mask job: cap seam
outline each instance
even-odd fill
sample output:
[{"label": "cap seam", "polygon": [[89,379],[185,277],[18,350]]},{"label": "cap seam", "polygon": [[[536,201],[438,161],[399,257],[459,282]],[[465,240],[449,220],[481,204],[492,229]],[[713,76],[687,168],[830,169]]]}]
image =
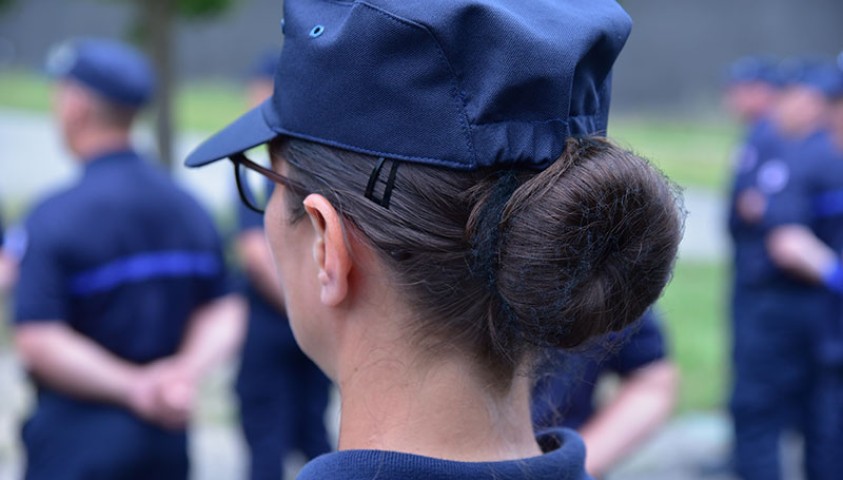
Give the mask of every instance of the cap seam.
[{"label": "cap seam", "polygon": [[421,29],[428,35],[435,45],[438,54],[447,67],[451,77],[451,84],[452,88],[450,94],[457,105],[457,113],[465,139],[471,158],[471,163],[462,167],[468,169],[472,169],[478,166],[479,164],[471,130],[472,126],[468,118],[465,98],[463,97],[460,83],[453,67],[440,41],[428,26],[412,20],[401,17],[391,12],[386,11],[377,6],[364,1],[359,1],[358,4],[369,8],[373,11],[393,21],[404,23],[408,26]]},{"label": "cap seam", "polygon": [[464,170],[470,170],[474,169],[475,165],[467,165],[464,163],[440,158],[412,156],[374,150],[348,144],[302,133],[281,127],[280,131],[272,129],[279,135],[283,135],[314,142],[334,147],[345,149],[363,154],[375,156],[382,156],[390,159],[403,160],[412,162],[416,162],[427,165],[434,164],[440,166]]},{"label": "cap seam", "polygon": [[521,123],[528,124],[538,124],[559,123],[568,124],[570,119],[591,118],[595,118],[599,116],[598,112],[593,114],[573,115],[570,116],[565,119],[557,118],[545,120],[518,120],[516,119],[500,121],[477,123],[474,125],[478,127],[485,126],[491,126],[505,124]]}]

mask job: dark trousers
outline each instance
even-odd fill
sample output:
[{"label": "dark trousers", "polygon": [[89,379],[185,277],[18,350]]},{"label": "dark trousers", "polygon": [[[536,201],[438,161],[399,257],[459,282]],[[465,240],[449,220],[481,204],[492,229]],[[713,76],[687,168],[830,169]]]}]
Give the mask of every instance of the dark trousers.
[{"label": "dark trousers", "polygon": [[806,459],[807,477],[812,480],[836,480],[843,477],[843,367],[837,366],[832,368],[825,368],[819,373],[811,400],[811,431],[815,439],[806,452]]},{"label": "dark trousers", "polygon": [[735,447],[734,458],[738,475],[745,480],[777,480],[782,478],[780,448],[783,431],[794,430],[804,435],[806,469],[810,479],[819,478],[815,472],[823,469],[815,465],[820,438],[816,430],[826,412],[818,409],[820,401],[816,396],[818,369],[815,354],[817,315],[821,314],[815,302],[779,292],[742,292],[736,296],[733,306],[733,360],[734,382],[729,406],[734,422]]},{"label": "dark trousers", "polygon": [[238,388],[241,422],[250,453],[250,478],[254,480],[265,479],[279,480],[283,475],[283,461],[289,453],[299,450],[308,460],[332,450],[327,438],[324,418],[329,398],[330,382],[318,368],[300,351],[294,354],[284,355],[273,368],[271,374],[264,371],[268,380],[259,385],[250,382],[251,386]]},{"label": "dark trousers", "polygon": [[189,468],[186,431],[172,432],[164,430],[139,419],[127,411],[111,406],[60,399],[54,395],[41,395],[35,413],[25,424],[22,435],[27,457],[25,480],[137,480],[148,479],[181,480],[188,478]]}]

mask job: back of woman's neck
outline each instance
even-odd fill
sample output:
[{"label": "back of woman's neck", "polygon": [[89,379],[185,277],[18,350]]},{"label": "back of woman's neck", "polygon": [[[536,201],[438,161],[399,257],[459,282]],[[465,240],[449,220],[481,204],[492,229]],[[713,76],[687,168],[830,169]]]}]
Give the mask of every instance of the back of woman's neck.
[{"label": "back of woman's neck", "polygon": [[353,370],[353,374],[340,379],[342,406],[339,446],[340,450],[363,449],[389,450],[460,461],[498,461],[530,457],[541,453],[533,435],[529,403],[529,379],[525,376],[517,376],[508,392],[500,394],[479,383],[477,373],[461,362],[440,359],[426,369],[414,370],[413,360],[397,357],[371,361]]}]

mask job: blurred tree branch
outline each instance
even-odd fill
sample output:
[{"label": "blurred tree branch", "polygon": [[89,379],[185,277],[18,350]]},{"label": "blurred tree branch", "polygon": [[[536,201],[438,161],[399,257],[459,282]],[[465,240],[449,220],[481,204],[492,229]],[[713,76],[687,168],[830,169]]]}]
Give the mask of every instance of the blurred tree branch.
[{"label": "blurred tree branch", "polygon": [[[131,1],[138,11],[137,23],[132,26],[130,36],[148,52],[156,70],[158,83],[155,110],[155,132],[159,158],[169,168],[174,164],[173,151],[174,126],[173,117],[173,100],[176,83],[173,53],[176,49],[174,37],[176,23],[179,18],[190,19],[209,18],[223,13],[233,5],[233,0],[106,0],[110,1]],[[0,0],[0,8],[6,2],[10,2],[15,0]]]},{"label": "blurred tree branch", "polygon": [[0,13],[1,13],[10,6],[15,3],[15,0],[0,0]]}]

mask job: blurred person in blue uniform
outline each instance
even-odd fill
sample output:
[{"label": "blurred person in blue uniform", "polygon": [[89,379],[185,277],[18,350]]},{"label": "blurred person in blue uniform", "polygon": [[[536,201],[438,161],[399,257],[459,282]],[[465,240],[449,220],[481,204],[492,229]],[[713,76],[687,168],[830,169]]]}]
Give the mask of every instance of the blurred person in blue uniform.
[{"label": "blurred person in blue uniform", "polygon": [[[339,386],[342,410],[338,451],[315,458],[302,470],[298,479],[586,479],[583,444],[574,431],[556,428],[535,436],[530,419],[531,362],[548,346],[570,349],[635,322],[659,296],[669,278],[682,229],[675,189],[646,161],[600,137],[608,120],[611,68],[630,31],[631,21],[615,0],[528,2],[520,0],[376,1],[328,2],[284,1],[283,48],[272,97],[200,145],[185,162],[196,167],[226,158],[277,183],[269,202],[255,203],[243,189],[243,171],[235,169],[242,199],[264,215],[264,224],[289,320],[298,345]],[[269,143],[271,168],[250,161],[245,151]]]},{"label": "blurred person in blue uniform", "polygon": [[[771,117],[773,109],[779,98],[786,79],[778,62],[768,57],[746,57],[735,62],[728,71],[725,94],[725,105],[744,128],[742,143],[733,156],[733,173],[728,216],[728,224],[734,247],[732,298],[731,304],[733,323],[741,317],[740,311],[743,304],[742,287],[748,282],[744,277],[750,274],[751,264],[755,263],[753,259],[760,252],[761,233],[756,224],[761,201],[752,188],[760,161],[772,157],[780,142],[780,136]],[[738,213],[739,201],[744,211],[752,213],[752,221],[744,220]]]},{"label": "blurred person in blue uniform", "polygon": [[[250,209],[238,198],[237,207],[239,232],[236,240],[238,253],[246,278],[245,294],[249,307],[248,323],[236,385],[242,426],[250,452],[250,479],[283,479],[283,463],[291,452],[299,451],[309,460],[331,450],[325,425],[325,415],[329,398],[330,381],[297,345],[285,313],[280,288],[263,228],[263,215]],[[257,106],[271,96],[279,52],[271,51],[261,56],[252,70],[248,87],[250,107]],[[271,195],[272,183],[258,175],[254,195]]]},{"label": "blurred person in blue uniform", "polygon": [[186,479],[189,471],[186,427],[193,409],[199,378],[236,348],[243,322],[243,304],[229,291],[220,239],[209,215],[163,171],[138,154],[130,144],[130,129],[139,111],[153,97],[154,75],[144,55],[117,41],[90,38],[70,41],[55,49],[48,59],[48,70],[56,79],[54,108],[63,139],[81,167],[81,177],[73,185],[38,202],[25,221],[26,240],[14,302],[14,345],[34,383],[37,402],[21,433],[27,456],[25,479]]},{"label": "blurred person in blue uniform", "polygon": [[[532,410],[534,429],[539,432],[545,429],[562,426],[578,430],[586,445],[586,471],[595,476],[604,476],[661,426],[670,414],[675,403],[679,380],[678,371],[668,357],[664,338],[656,312],[651,309],[635,324],[622,332],[609,334],[584,351],[572,352],[561,350],[552,352],[546,362],[546,372],[541,372],[533,391]],[[597,391],[598,384],[605,375],[617,375],[620,380],[610,399],[602,404],[598,404]]]},{"label": "blurred person in blue uniform", "polygon": [[829,295],[826,290],[792,274],[788,263],[781,261],[777,253],[782,251],[779,226],[788,218],[786,202],[778,202],[772,207],[771,199],[781,196],[783,192],[809,188],[810,180],[806,173],[828,140],[824,126],[830,92],[825,67],[806,63],[784,90],[771,113],[773,132],[772,140],[758,147],[757,161],[732,206],[740,228],[740,236],[736,234],[736,290],[740,293],[734,297],[734,382],[730,405],[735,431],[735,466],[738,474],[745,479],[781,478],[780,446],[783,432],[792,430],[802,434],[805,440],[805,465],[809,478],[819,478],[813,460],[818,443],[812,429],[812,395],[818,370],[815,360],[816,328],[829,314]]},{"label": "blurred person in blue uniform", "polygon": [[811,292],[806,301],[790,307],[803,308],[799,315],[793,313],[793,320],[806,325],[813,330],[813,338],[806,355],[814,361],[805,422],[805,461],[808,479],[837,479],[843,471],[843,344],[843,209],[843,71],[829,65],[813,73],[814,90],[823,93],[832,105],[828,110],[828,134],[819,135],[800,149],[790,151],[782,160],[789,168],[788,180],[783,187],[769,196],[763,224],[768,231],[767,244],[773,262]]},{"label": "blurred person in blue uniform", "polygon": [[726,73],[724,102],[727,108],[736,118],[750,132],[760,124],[770,113],[779,95],[784,79],[777,60],[770,57],[753,56],[740,59],[732,64]]},{"label": "blurred person in blue uniform", "polygon": [[[775,157],[782,141],[772,118],[772,112],[781,93],[785,77],[779,63],[769,57],[744,57],[731,65],[727,74],[725,96],[725,104],[744,129],[742,142],[733,157],[732,181],[728,207],[728,229],[732,242],[732,273],[729,311],[732,334],[732,390],[729,405],[734,424],[736,438],[740,438],[745,424],[752,424],[753,419],[743,420],[744,408],[735,408],[735,396],[747,397],[742,393],[750,380],[745,376],[763,365],[746,364],[745,356],[739,355],[754,338],[756,325],[749,318],[752,314],[751,306],[758,282],[759,272],[767,264],[763,230],[759,224],[759,218],[763,213],[764,199],[755,187],[758,169],[763,162]],[[740,461],[738,456],[751,454],[753,448],[749,440],[737,440],[732,467],[736,468]],[[738,449],[739,444],[748,442],[750,446]],[[752,403],[752,397],[740,401]],[[722,470],[718,464],[716,470]]]}]

